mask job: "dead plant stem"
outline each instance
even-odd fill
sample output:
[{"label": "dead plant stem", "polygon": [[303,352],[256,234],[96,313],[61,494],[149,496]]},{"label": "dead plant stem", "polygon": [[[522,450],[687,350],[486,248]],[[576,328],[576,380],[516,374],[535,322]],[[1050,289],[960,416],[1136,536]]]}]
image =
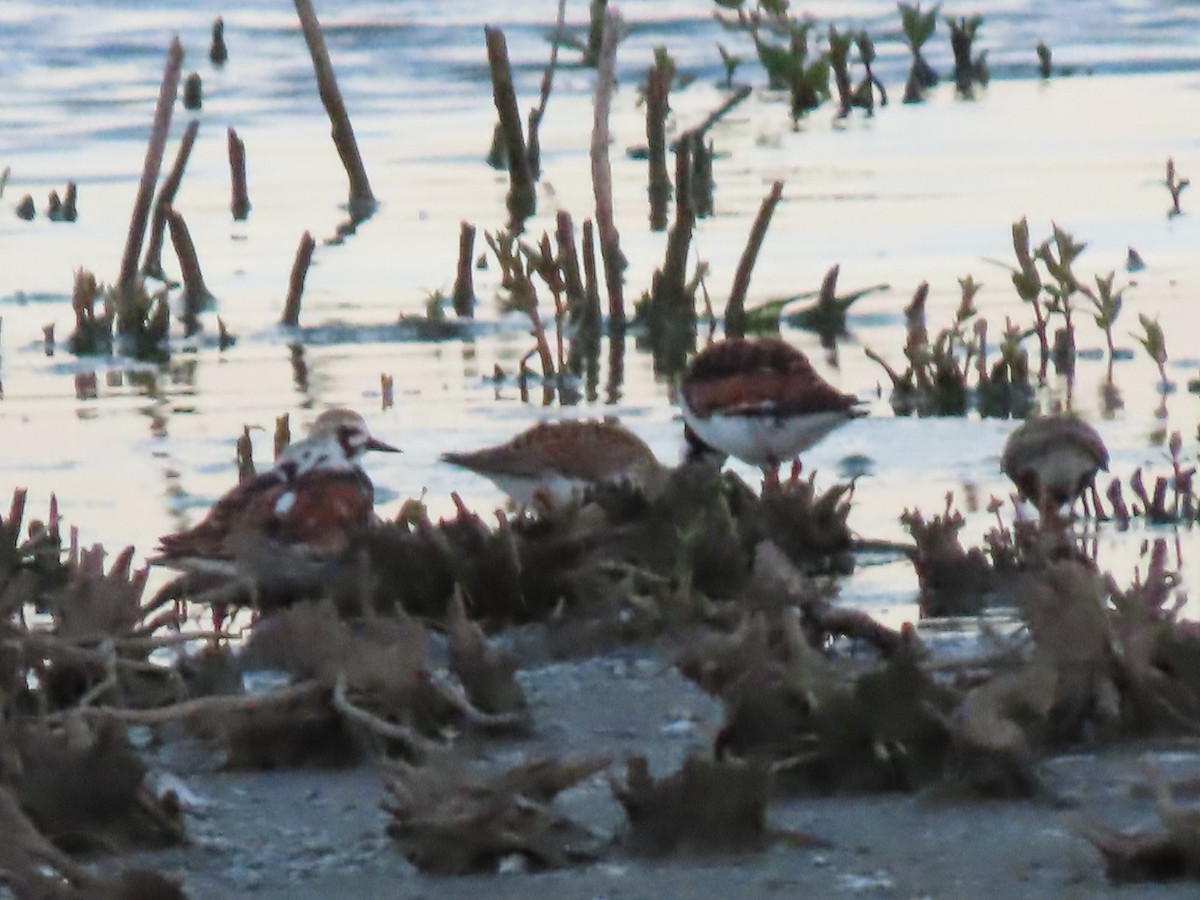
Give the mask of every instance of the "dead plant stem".
[{"label": "dead plant stem", "polygon": [[116,287],[120,304],[124,303],[133,295],[137,273],[137,264],[150,215],[150,208],[164,153],[174,103],[178,89],[184,52],[177,35],[170,46],[156,106],[153,124],[137,192]]},{"label": "dead plant stem", "polygon": [[145,275],[163,278],[161,255],[167,218],[167,211],[172,205],[182,179],[199,127],[199,120],[192,120],[188,125],[182,137],[172,169],[160,186],[154,204],[146,252],[144,256],[141,271]]},{"label": "dead plant stem", "polygon": [[761,206],[752,226],[748,240],[735,274],[725,312],[725,329],[727,337],[743,337],[745,329],[745,301],[754,265],[775,208],[782,196],[783,182],[776,180]]},{"label": "dead plant stem", "polygon": [[595,217],[601,258],[604,265],[609,305],[610,329],[621,332],[625,326],[625,315],[623,303],[623,275],[625,264],[614,219],[611,164],[609,154],[610,135],[609,124],[612,95],[615,89],[615,59],[623,20],[617,10],[609,8],[605,11],[600,54],[597,63],[597,80],[594,104],[594,119],[590,149],[591,171],[596,210]]},{"label": "dead plant stem", "polygon": [[349,179],[349,207],[352,218],[361,220],[372,213],[376,203],[358,147],[350,120],[343,101],[317,16],[310,0],[293,0],[314,65],[319,95],[331,121],[331,135]]}]

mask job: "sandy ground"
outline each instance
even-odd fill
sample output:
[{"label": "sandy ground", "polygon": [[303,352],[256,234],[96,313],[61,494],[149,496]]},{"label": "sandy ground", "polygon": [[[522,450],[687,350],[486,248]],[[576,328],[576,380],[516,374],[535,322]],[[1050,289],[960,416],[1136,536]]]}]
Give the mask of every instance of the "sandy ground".
[{"label": "sandy ground", "polygon": [[[1072,801],[1067,807],[1032,802],[947,804],[914,795],[775,799],[769,810],[772,827],[821,837],[829,847],[801,847],[784,840],[762,853],[723,858],[642,860],[620,852],[607,861],[575,870],[532,874],[517,865],[499,875],[458,878],[421,876],[400,854],[385,833],[384,789],[370,764],[350,770],[188,774],[188,762],[178,745],[163,747],[159,757],[196,795],[197,808],[189,818],[190,847],[139,855],[136,860],[181,877],[191,898],[463,897],[626,898],[849,896],[911,898],[1194,897],[1195,884],[1111,886],[1106,881],[1100,856],[1072,827],[1082,815],[1120,827],[1150,827],[1158,822],[1137,765],[1141,754],[1156,750],[1172,779],[1200,776],[1200,742],[1173,742],[1055,758],[1042,766],[1046,783]],[[721,718],[720,708],[653,654],[641,653],[529,668],[522,676],[538,725],[531,739],[486,743],[468,749],[501,765],[545,752],[566,756],[646,754],[656,775],[673,771],[690,749],[706,748]],[[602,772],[559,797],[562,809],[603,836],[618,834],[623,818]]]}]

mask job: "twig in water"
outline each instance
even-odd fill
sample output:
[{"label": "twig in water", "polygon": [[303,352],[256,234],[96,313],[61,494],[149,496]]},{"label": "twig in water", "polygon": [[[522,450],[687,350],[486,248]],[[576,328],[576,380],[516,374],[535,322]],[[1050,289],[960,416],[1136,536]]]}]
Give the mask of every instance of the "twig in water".
[{"label": "twig in water", "polygon": [[745,301],[753,268],[773,212],[782,195],[783,182],[776,181],[762,204],[754,222],[745,248],[737,268],[725,312],[725,329],[727,337],[744,337],[746,316],[745,311]]},{"label": "twig in water", "polygon": [[349,210],[353,220],[360,221],[368,217],[374,211],[376,203],[357,144],[349,117],[339,90],[327,48],[311,0],[293,0],[314,66],[320,97],[331,122],[331,135],[349,179]]},{"label": "twig in water", "polygon": [[623,274],[626,262],[620,249],[619,236],[614,220],[611,165],[609,155],[609,123],[611,100],[615,87],[615,57],[622,27],[622,17],[616,9],[605,10],[600,54],[597,63],[597,81],[594,105],[594,118],[590,150],[591,170],[596,209],[595,217],[601,257],[604,264],[609,304],[610,327],[614,332],[623,331],[626,322],[623,300]]},{"label": "twig in water", "polygon": [[671,182],[666,160],[666,121],[669,110],[669,89],[674,76],[674,67],[664,53],[657,53],[655,64],[648,70],[645,88],[645,112],[648,153],[648,190],[650,227],[652,231],[666,230],[668,220],[667,209],[671,193]]},{"label": "twig in water", "polygon": [[63,198],[61,216],[62,221],[73,222],[77,221],[77,184],[73,181],[68,181],[66,186],[65,193]]},{"label": "twig in water", "polygon": [[385,373],[381,373],[381,401],[382,409],[386,411],[394,406],[394,378],[391,374]]},{"label": "twig in water", "polygon": [[280,323],[285,326],[298,327],[301,302],[307,271],[310,264],[315,246],[315,241],[309,231],[304,231],[296,255],[289,279],[289,286]]},{"label": "twig in water", "polygon": [[575,243],[573,220],[568,212],[562,210],[557,215],[556,224],[557,260],[562,277],[566,301],[566,317],[570,327],[571,336],[567,367],[573,373],[577,375],[582,373],[585,360],[598,352],[599,327],[599,311],[597,307],[593,317],[584,286],[580,260]]},{"label": "twig in water", "polygon": [[[153,123],[116,286],[118,306],[128,302],[134,291],[137,274],[137,263],[149,218],[154,189],[160,170],[174,102],[178,89],[184,52],[179,39],[175,37],[171,44],[157,102]],[[127,322],[131,317],[118,317]]]},{"label": "twig in water", "polygon": [[199,111],[202,107],[202,99],[203,95],[202,80],[200,74],[194,71],[189,73],[183,81],[182,104],[185,109],[191,111]]},{"label": "twig in water", "polygon": [[179,261],[184,288],[184,321],[190,333],[194,332],[198,314],[205,303],[211,299],[211,295],[204,281],[195,247],[183,216],[173,209],[168,209],[166,214],[173,246]]},{"label": "twig in water", "polygon": [[654,273],[649,297],[638,315],[647,325],[656,373],[670,376],[682,371],[695,340],[695,302],[687,282],[686,267],[695,219],[690,188],[691,142],[685,142],[676,150],[676,204],[675,219],[669,233],[662,267]]},{"label": "twig in water", "polygon": [[220,67],[227,61],[228,53],[224,37],[224,25],[222,17],[217,17],[213,24],[209,56],[210,60],[215,66]]},{"label": "twig in water", "polygon": [[[578,310],[570,314],[570,320],[574,326],[569,364],[572,372],[583,371],[589,399],[593,399],[599,378],[599,352],[602,319],[596,262],[594,229],[592,221],[588,219],[582,224],[582,294],[577,304]],[[564,272],[568,279],[568,292],[572,290],[570,273],[564,266]],[[560,241],[564,238],[560,229]]]},{"label": "twig in water", "polygon": [[536,209],[536,193],[515,93],[505,37],[501,30],[487,26],[485,32],[488,61],[493,87],[493,96],[508,162],[510,181],[507,204],[514,228],[518,228]]},{"label": "twig in water", "polygon": [[240,221],[246,219],[251,208],[248,196],[246,172],[245,145],[231,126],[227,132],[227,140],[228,154],[231,173],[231,210],[234,219]]},{"label": "twig in water", "polygon": [[542,79],[538,105],[531,110],[528,118],[527,141],[530,172],[534,179],[540,177],[540,147],[539,130],[549,99],[563,35],[565,16],[565,0],[559,0],[558,4],[556,24],[552,40],[550,59]]},{"label": "twig in water", "polygon": [[143,275],[162,278],[161,252],[166,224],[166,214],[172,205],[179,186],[199,128],[199,120],[193,120],[187,127],[183,136],[171,171],[160,187],[155,202],[150,227],[149,239],[141,270]]},{"label": "twig in water", "polygon": [[460,229],[460,244],[457,271],[452,297],[452,302],[456,315],[462,318],[472,318],[476,299],[473,283],[473,259],[476,227],[463,220]]}]

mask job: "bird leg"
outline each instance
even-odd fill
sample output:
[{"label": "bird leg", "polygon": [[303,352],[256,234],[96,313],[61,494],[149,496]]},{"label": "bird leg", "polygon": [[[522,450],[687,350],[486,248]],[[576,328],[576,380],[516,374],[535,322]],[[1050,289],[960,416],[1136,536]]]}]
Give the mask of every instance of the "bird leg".
[{"label": "bird leg", "polygon": [[763,490],[774,489],[780,488],[780,462],[776,460],[770,460],[763,468]]}]

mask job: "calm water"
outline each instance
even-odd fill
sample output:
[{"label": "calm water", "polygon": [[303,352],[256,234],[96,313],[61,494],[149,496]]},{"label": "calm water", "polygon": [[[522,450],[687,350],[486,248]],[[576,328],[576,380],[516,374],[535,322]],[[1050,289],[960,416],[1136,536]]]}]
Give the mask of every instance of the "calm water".
[{"label": "calm water", "polygon": [[[319,3],[327,39],[381,210],[344,244],[319,246],[309,275],[299,336],[275,326],[301,231],[329,239],[343,218],[346,188],[291,3],[245,0],[233,9],[209,2],[7,2],[0,6],[0,165],[12,168],[0,205],[1,491],[27,485],[37,514],[53,490],[84,540],[151,550],[158,534],[194,522],[233,480],[233,443],[243,424],[263,426],[258,454],[266,462],[273,417],[288,411],[298,426],[332,403],[353,405],[406,454],[371,465],[387,513],[425,488],[434,511],[446,511],[453,488],[483,508],[500,499],[490,484],[437,464],[439,452],[497,441],[552,411],[521,402],[515,385],[487,380],[497,363],[510,373],[532,345],[523,320],[499,314],[493,272],[477,273],[480,324],[471,339],[421,343],[393,326],[400,313],[420,313],[430,293],[452,287],[460,220],[491,230],[503,226],[505,180],[483,164],[494,116],[483,48],[483,23],[505,27],[523,110],[532,105],[549,49],[554,3],[523,3],[501,12],[484,2]],[[828,355],[810,334],[789,334],[841,388],[875,398],[883,372],[861,353],[866,345],[899,363],[904,305],[921,279],[931,282],[930,328],[946,323],[958,299],[957,278],[971,273],[986,285],[977,300],[996,335],[1006,315],[1028,321],[999,263],[1011,260],[1009,225],[1027,214],[1036,240],[1056,221],[1090,244],[1076,272],[1122,274],[1127,246],[1136,246],[1149,265],[1127,293],[1117,343],[1135,348],[1136,312],[1159,316],[1166,326],[1174,390],[1162,420],[1156,374],[1141,355],[1116,367],[1124,408],[1105,412],[1097,392],[1102,362],[1082,360],[1072,399],[1110,441],[1114,473],[1163,464],[1162,433],[1180,430],[1193,457],[1200,406],[1183,388],[1197,373],[1194,302],[1200,284],[1193,217],[1168,218],[1163,168],[1172,155],[1184,176],[1200,173],[1200,4],[1076,2],[946,4],[947,15],[984,14],[979,46],[987,51],[995,80],[973,103],[958,101],[944,84],[920,107],[891,107],[835,125],[828,105],[793,130],[783,103],[756,95],[715,128],[717,212],[697,228],[692,258],[708,261],[713,302],[722,305],[754,212],[773,179],[787,182],[751,286],[751,303],[813,290],[828,267],[840,262],[843,290],[888,284],[856,307],[849,339]],[[77,359],[60,349],[73,325],[69,295],[75,267],[115,278],[168,43],[178,33],[205,86],[200,132],[176,205],[188,220],[217,310],[240,340],[231,350],[179,344],[170,364],[159,369],[106,359]],[[841,430],[805,458],[826,484],[852,454],[870,459],[853,522],[868,536],[897,537],[904,507],[940,508],[944,492],[973,483],[982,497],[1008,491],[996,468],[1008,421],[895,419],[885,399],[872,404],[873,417]],[[665,241],[646,228],[645,167],[622,151],[645,140],[635,87],[661,44],[696,82],[672,97],[676,128],[687,128],[721,102],[718,41],[749,58],[749,41],[714,24],[711,3],[647,0],[619,4],[633,30],[621,47],[613,121],[617,216],[627,257],[627,303],[648,286]],[[592,212],[587,156],[593,74],[565,50],[542,133],[544,175],[535,235],[563,208],[581,220]],[[677,458],[679,426],[669,390],[631,340],[622,389],[568,414],[618,414],[667,460]],[[824,23],[868,28],[879,50],[878,72],[898,101],[908,65],[893,2],[846,2],[802,6]],[[866,568],[846,589],[846,596],[910,615],[914,581],[907,565]],[[246,143],[252,213],[242,224],[230,219],[225,128],[233,126]],[[26,192],[39,203],[70,179],[79,183],[79,222],[20,221],[12,210]],[[1104,534],[1105,560],[1128,575],[1143,535]],[[223,14],[231,60],[215,71],[207,59],[210,23]],[[1043,84],[1036,77],[1033,47],[1041,39],[1070,75]],[[928,60],[944,75],[951,69],[944,24],[927,47]],[[380,373],[396,377],[396,407],[381,410]],[[1191,584],[1200,552],[1189,532],[1182,542]],[[177,106],[166,163],[191,115]],[[1083,316],[1079,344],[1099,348],[1103,338]],[[47,356],[40,335],[53,322],[61,347]],[[581,31],[587,4],[572,0],[567,21]],[[748,60],[737,77],[761,84],[762,69]],[[973,534],[988,524],[983,514],[971,517]]]}]

